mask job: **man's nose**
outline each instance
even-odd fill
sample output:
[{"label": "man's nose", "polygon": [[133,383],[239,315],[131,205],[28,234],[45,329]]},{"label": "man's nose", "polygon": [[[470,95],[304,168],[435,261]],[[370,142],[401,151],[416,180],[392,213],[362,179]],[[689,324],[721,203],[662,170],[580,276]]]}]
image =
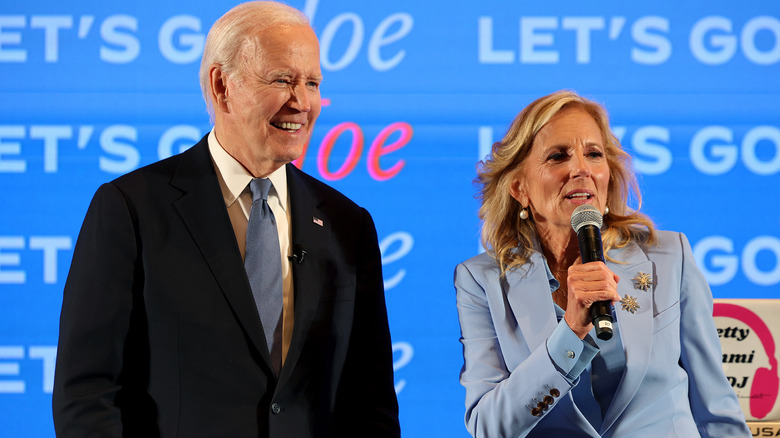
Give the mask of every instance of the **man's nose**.
[{"label": "man's nose", "polygon": [[306,89],[305,84],[299,84],[301,83],[291,86],[291,92],[290,97],[288,103],[289,106],[301,112],[309,112],[311,109],[311,100]]}]

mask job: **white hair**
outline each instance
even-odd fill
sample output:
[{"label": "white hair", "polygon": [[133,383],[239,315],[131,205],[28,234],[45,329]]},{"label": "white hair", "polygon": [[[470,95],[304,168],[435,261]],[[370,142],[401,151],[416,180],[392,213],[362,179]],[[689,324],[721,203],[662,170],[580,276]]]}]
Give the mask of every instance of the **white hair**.
[{"label": "white hair", "polygon": [[216,21],[208,33],[201,62],[199,73],[199,78],[201,89],[211,119],[213,122],[214,111],[210,96],[211,90],[209,75],[210,66],[215,63],[220,65],[224,75],[230,76],[240,70],[237,60],[240,54],[249,47],[255,46],[257,42],[254,37],[260,32],[272,27],[281,25],[294,26],[310,26],[308,18],[300,11],[294,8],[275,1],[251,1],[235,6]]}]

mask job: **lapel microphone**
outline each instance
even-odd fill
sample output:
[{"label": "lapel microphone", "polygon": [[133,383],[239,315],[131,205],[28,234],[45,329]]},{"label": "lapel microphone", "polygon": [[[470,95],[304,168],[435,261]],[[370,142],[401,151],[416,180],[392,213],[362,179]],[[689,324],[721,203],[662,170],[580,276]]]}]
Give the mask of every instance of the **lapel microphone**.
[{"label": "lapel microphone", "polygon": [[[571,216],[571,225],[577,235],[582,264],[598,261],[604,262],[602,240],[600,231],[603,221],[601,213],[594,205],[584,204],[576,207]],[[612,306],[610,301],[600,301],[592,304],[590,308],[590,315],[595,328],[597,337],[602,340],[610,340],[613,334]]]},{"label": "lapel microphone", "polygon": [[307,252],[299,247],[296,247],[293,252],[292,256],[287,257],[290,261],[294,261],[297,264],[301,264],[303,261]]}]

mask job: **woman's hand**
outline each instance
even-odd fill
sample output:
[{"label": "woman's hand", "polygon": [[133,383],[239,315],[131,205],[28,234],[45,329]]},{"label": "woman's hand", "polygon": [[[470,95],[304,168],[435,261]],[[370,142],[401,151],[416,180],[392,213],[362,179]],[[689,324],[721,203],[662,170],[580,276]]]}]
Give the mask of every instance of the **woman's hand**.
[{"label": "woman's hand", "polygon": [[589,311],[590,306],[596,301],[611,301],[613,304],[621,299],[617,291],[617,284],[620,278],[615,274],[602,262],[594,262],[583,264],[578,258],[575,263],[568,268],[567,285],[568,289],[567,308],[564,317],[568,325],[580,339],[584,338],[593,326]]}]

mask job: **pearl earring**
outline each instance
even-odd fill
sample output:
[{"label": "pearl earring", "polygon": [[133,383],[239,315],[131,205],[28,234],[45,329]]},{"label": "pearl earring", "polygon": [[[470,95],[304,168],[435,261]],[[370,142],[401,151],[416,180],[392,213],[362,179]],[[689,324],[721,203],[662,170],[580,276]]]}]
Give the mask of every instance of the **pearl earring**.
[{"label": "pearl earring", "polygon": [[528,212],[526,208],[523,208],[519,214],[520,219],[522,219],[524,220],[528,218]]},{"label": "pearl earring", "polygon": [[604,215],[610,214],[609,213],[609,208],[607,205],[605,208]]}]

